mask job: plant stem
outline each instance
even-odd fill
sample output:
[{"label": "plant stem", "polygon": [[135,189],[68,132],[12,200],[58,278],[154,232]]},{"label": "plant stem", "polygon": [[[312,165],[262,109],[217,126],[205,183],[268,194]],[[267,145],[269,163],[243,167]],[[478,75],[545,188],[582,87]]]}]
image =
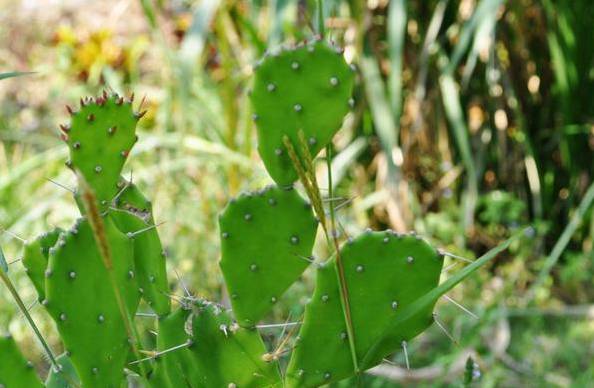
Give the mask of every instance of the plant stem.
[{"label": "plant stem", "polygon": [[3,270],[0,270],[0,276],[17,304],[19,308],[26,318],[29,324],[33,330],[36,336],[42,345],[51,363],[55,370],[59,370],[59,365],[57,362],[53,353],[33,320],[16,289],[8,276]]},{"label": "plant stem", "polygon": [[[346,283],[346,279],[344,273],[344,269],[340,254],[337,231],[336,233],[336,223],[333,203],[329,202],[330,224],[330,233],[334,246],[336,257],[336,266],[338,279],[340,287],[341,299],[347,330],[351,354],[355,373],[359,374],[359,370],[355,345],[354,331],[352,323],[351,311],[350,307],[348,287]],[[331,155],[331,144],[329,143],[326,147],[326,157],[328,180],[328,192],[329,198],[334,198],[333,193]]]},{"label": "plant stem", "polygon": [[318,15],[318,32],[323,39],[325,32],[324,18],[323,11],[323,0],[319,0],[317,1]]}]

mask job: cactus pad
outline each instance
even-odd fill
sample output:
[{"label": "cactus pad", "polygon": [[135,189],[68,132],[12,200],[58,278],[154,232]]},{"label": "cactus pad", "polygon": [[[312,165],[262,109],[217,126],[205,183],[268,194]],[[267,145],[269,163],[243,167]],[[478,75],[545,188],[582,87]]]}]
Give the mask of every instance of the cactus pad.
[{"label": "cactus pad", "polygon": [[60,127],[63,132],[63,138],[66,142],[70,151],[70,159],[67,163],[68,166],[80,172],[96,194],[99,204],[104,208],[109,204],[118,191],[117,184],[119,180],[121,171],[129,153],[136,140],[135,130],[137,121],[141,115],[133,113],[132,102],[115,95],[109,95],[105,94],[95,99],[82,99],[80,110],[76,111],[69,108],[71,115],[71,124]]},{"label": "cactus pad", "polygon": [[191,317],[191,326],[193,343],[191,350],[196,358],[198,367],[201,373],[200,382],[207,388],[234,387],[258,388],[276,386],[281,382],[276,362],[266,362],[262,359],[266,351],[262,340],[257,331],[242,328],[232,321],[229,314],[219,306],[211,303],[199,302]]},{"label": "cactus pad", "polygon": [[51,367],[45,383],[46,388],[71,388],[80,386],[80,380],[70,359],[66,353],[65,353],[56,358],[57,363],[61,366],[59,371],[58,371]]},{"label": "cactus pad", "polygon": [[342,308],[335,264],[334,259],[317,268],[316,287],[311,302],[307,305],[303,325],[286,373],[287,387],[306,387],[317,386],[332,381],[336,381],[353,375],[353,363],[349,348],[347,329]]},{"label": "cactus pad", "polygon": [[270,187],[257,193],[244,194],[229,203],[219,218],[222,246],[222,258],[220,264],[231,299],[232,306],[236,317],[242,326],[253,326],[267,313],[284,292],[302,273],[308,265],[317,229],[317,222],[308,203],[293,189],[285,190],[275,187]]},{"label": "cactus pad", "polygon": [[[129,340],[124,323],[108,273],[96,244],[92,230],[87,220],[81,218],[71,230],[62,234],[55,245],[50,251],[48,268],[46,272],[46,299],[43,303],[55,320],[62,339],[83,385],[87,387],[117,387],[124,376],[123,371],[129,348]],[[119,231],[109,217],[104,217],[105,235],[112,255],[113,266],[112,270],[122,298],[130,314],[134,314],[141,292],[137,284],[133,260],[133,242]]]},{"label": "cactus pad", "polygon": [[[180,309],[160,319],[159,327],[158,350],[165,353],[158,357],[158,364],[155,376],[151,379],[167,387],[179,387],[190,381],[192,386],[208,388],[231,387],[272,387],[281,384],[276,362],[264,362],[263,357],[266,351],[262,340],[256,331],[239,327],[221,306],[200,300],[193,303],[191,310]],[[170,352],[166,351],[184,344],[190,344]]]},{"label": "cactus pad", "polygon": [[346,63],[340,51],[321,41],[315,41],[306,45],[268,55],[255,70],[255,79],[251,98],[259,141],[258,148],[262,159],[271,177],[281,186],[289,185],[298,178],[283,144],[283,137],[287,135],[294,145],[299,145],[298,131],[302,129],[311,152],[314,156],[329,143],[342,124],[343,119],[349,109],[354,77],[353,72]]},{"label": "cactus pad", "polygon": [[160,239],[156,228],[150,228],[154,225],[151,203],[142,194],[135,185],[125,182],[125,187],[116,199],[115,203],[119,211],[113,211],[111,215],[120,231],[133,235],[134,247],[134,258],[139,286],[144,290],[142,297],[159,316],[170,312],[170,300],[168,296],[169,289],[167,279],[165,259]]},{"label": "cactus pad", "polygon": [[45,273],[48,262],[49,249],[55,244],[62,230],[58,228],[50,232],[40,236],[33,241],[26,244],[24,250],[22,262],[28,276],[31,280],[38,294],[38,300],[41,301],[45,298]]},{"label": "cactus pad", "polygon": [[[341,249],[341,256],[348,293],[357,363],[360,369],[365,370],[374,366],[390,353],[400,348],[400,344],[418,335],[433,322],[432,311],[434,303],[416,313],[396,326],[392,325],[401,310],[411,305],[438,285],[443,262],[439,254],[429,244],[413,235],[397,235],[391,232],[370,232],[362,235]],[[348,342],[341,348],[337,344],[332,358],[323,356],[329,344],[336,344],[336,339],[345,335],[345,324],[340,300],[335,301],[338,288],[337,264],[333,259],[327,266],[319,270],[319,281],[312,302],[307,307],[298,345],[296,349],[287,374],[292,381],[306,381],[305,386],[315,386],[347,377],[355,372]],[[342,327],[334,327],[326,322],[342,322]],[[390,349],[385,353],[378,353],[374,350],[379,349]],[[346,365],[347,355],[351,365]]]},{"label": "cactus pad", "polygon": [[25,359],[18,348],[14,340],[11,336],[2,336],[0,339],[0,387],[9,388],[32,387],[44,387],[38,377],[32,364]]},{"label": "cactus pad", "polygon": [[[199,372],[194,366],[194,357],[190,349],[186,347],[165,354],[156,359],[156,368],[150,379],[153,385],[169,388],[175,388],[185,386],[187,381],[198,381],[199,377]],[[159,352],[167,350],[191,341],[191,336],[186,330],[186,323],[192,311],[181,308],[159,319],[159,327],[157,341],[157,349]]]}]

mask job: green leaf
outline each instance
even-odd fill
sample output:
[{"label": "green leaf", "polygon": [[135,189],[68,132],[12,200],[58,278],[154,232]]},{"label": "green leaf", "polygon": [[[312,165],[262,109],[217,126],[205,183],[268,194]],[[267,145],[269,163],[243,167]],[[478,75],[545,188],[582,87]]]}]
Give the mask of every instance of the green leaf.
[{"label": "green leaf", "polygon": [[6,73],[0,73],[0,80],[10,78],[22,76],[26,75],[33,74],[33,72],[10,72]]},{"label": "green leaf", "polygon": [[8,272],[8,266],[3,252],[1,246],[0,249],[0,269],[6,273]]}]

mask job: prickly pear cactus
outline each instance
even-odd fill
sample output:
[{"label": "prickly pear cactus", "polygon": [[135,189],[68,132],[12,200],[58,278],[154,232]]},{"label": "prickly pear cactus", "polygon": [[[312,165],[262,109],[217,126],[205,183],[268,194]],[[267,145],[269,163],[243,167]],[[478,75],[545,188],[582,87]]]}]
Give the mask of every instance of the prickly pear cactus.
[{"label": "prickly pear cactus", "polygon": [[41,301],[45,299],[45,272],[47,268],[49,252],[49,250],[56,242],[62,230],[58,228],[50,232],[40,236],[31,242],[27,243],[25,247],[22,262],[26,272],[33,284],[38,294],[38,300]]},{"label": "prickly pear cactus", "polygon": [[262,339],[256,331],[239,327],[232,319],[229,312],[225,311],[223,307],[212,303],[204,302],[198,302],[191,317],[191,325],[193,345],[191,350],[196,359],[201,375],[197,383],[209,388],[226,387],[249,387],[256,388],[277,386],[280,381],[277,362],[273,361],[265,361],[263,357],[266,352]]},{"label": "prickly pear cactus", "polygon": [[173,388],[184,386],[187,381],[196,381],[199,372],[194,366],[194,359],[189,346],[183,346],[183,345],[192,343],[191,332],[188,334],[186,323],[191,313],[191,309],[179,308],[168,315],[162,317],[159,321],[157,343],[157,351],[162,352],[180,346],[184,347],[156,358],[156,365],[154,373],[151,376],[151,384],[168,388]]},{"label": "prickly pear cactus", "polygon": [[100,205],[105,209],[112,200],[118,191],[117,184],[120,178],[121,171],[131,149],[137,139],[135,133],[136,123],[142,115],[133,111],[132,100],[115,95],[104,94],[96,98],[81,99],[80,110],[67,107],[72,119],[70,124],[60,126],[62,137],[66,142],[70,151],[70,158],[67,164],[70,168],[80,172],[94,191]]},{"label": "prickly pear cactus", "polygon": [[[191,307],[178,310],[160,320],[158,346],[160,351],[165,352],[159,358],[158,367],[154,380],[166,387],[178,387],[188,380],[195,386],[208,388],[229,387],[278,387],[281,381],[276,360],[263,360],[266,352],[262,339],[256,331],[242,328],[232,320],[230,313],[221,306],[203,300],[193,301]],[[165,353],[167,349],[173,349],[181,345],[181,349]]]},{"label": "prickly pear cactus", "polygon": [[[59,332],[69,356],[77,371],[83,385],[87,387],[117,387],[120,383],[129,348],[129,339],[107,270],[95,242],[94,236],[88,221],[81,218],[72,229],[62,234],[54,247],[50,251],[48,268],[46,272],[46,298],[42,303],[56,322]],[[128,311],[133,317],[142,291],[138,286],[133,259],[133,242],[116,228],[110,217],[105,217],[104,221],[106,237],[113,257],[113,273]]]},{"label": "prickly pear cactus", "polygon": [[314,157],[328,143],[340,128],[344,117],[352,104],[351,96],[353,86],[354,74],[345,61],[341,51],[319,39],[305,45],[272,53],[263,59],[256,69],[251,97],[259,141],[258,149],[262,159],[271,177],[281,186],[290,185],[298,178],[283,142],[283,136],[287,136],[294,145],[299,144],[298,131],[302,130],[311,153]]},{"label": "prickly pear cactus", "polygon": [[[387,355],[400,347],[401,341],[408,341],[426,329],[433,321],[432,313],[433,305],[427,307],[394,328],[391,324],[402,310],[437,286],[442,267],[442,258],[428,243],[414,235],[401,235],[389,232],[369,232],[344,245],[340,252],[344,270],[344,280],[347,287],[354,346],[357,368],[364,370],[376,365]],[[347,324],[337,276],[338,270],[335,259],[319,269],[317,287],[311,302],[307,307],[299,339],[287,372],[291,386],[315,386],[349,377],[355,373],[355,362],[349,342]],[[383,354],[368,354],[379,343],[390,344],[390,352]],[[324,356],[330,348],[334,357]]]},{"label": "prickly pear cactus", "polygon": [[230,294],[231,302],[235,315],[242,326],[253,326],[267,313],[291,284],[295,282],[306,268],[309,262],[318,224],[312,213],[311,206],[293,189],[282,189],[278,187],[268,187],[260,192],[244,194],[229,203],[219,218],[222,251],[221,268]]},{"label": "prickly pear cactus", "polygon": [[11,336],[0,336],[0,387],[9,388],[32,387],[44,387],[38,377],[32,364],[25,359],[18,348],[14,340]]},{"label": "prickly pear cactus", "polygon": [[142,297],[159,316],[169,313],[171,308],[168,295],[169,289],[167,280],[165,256],[152,214],[152,205],[133,183],[123,181],[123,186],[121,191],[114,201],[118,211],[112,211],[111,215],[119,229],[133,240],[134,246],[134,259],[139,286],[144,290]]},{"label": "prickly pear cactus", "polygon": [[56,358],[59,368],[58,369],[51,367],[45,383],[46,388],[67,388],[80,386],[80,380],[73,365],[68,356],[69,355],[65,353]]}]

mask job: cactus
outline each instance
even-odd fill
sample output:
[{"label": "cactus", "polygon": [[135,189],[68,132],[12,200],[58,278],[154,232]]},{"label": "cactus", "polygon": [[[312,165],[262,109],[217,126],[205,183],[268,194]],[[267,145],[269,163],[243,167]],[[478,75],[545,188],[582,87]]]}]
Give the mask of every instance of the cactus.
[{"label": "cactus", "polygon": [[[43,303],[55,321],[70,358],[76,369],[83,385],[91,387],[96,386],[113,387],[118,386],[122,378],[129,347],[129,339],[110,282],[108,274],[95,241],[89,221],[81,218],[72,229],[62,234],[55,245],[50,251],[48,268],[46,272],[46,298]],[[105,234],[113,256],[113,271],[129,312],[133,314],[137,307],[141,290],[138,286],[133,259],[133,242],[117,229],[110,217],[105,217]]]},{"label": "cactus", "polygon": [[69,147],[70,155],[67,165],[81,174],[93,190],[101,207],[105,209],[111,202],[118,191],[117,183],[119,182],[121,171],[131,149],[137,139],[135,133],[136,123],[143,113],[134,113],[132,106],[132,98],[127,100],[120,96],[104,94],[94,99],[92,98],[81,99],[79,111],[66,107],[71,116],[71,123],[67,125],[61,125],[62,137]]},{"label": "cactus", "polygon": [[44,387],[36,374],[32,364],[26,360],[20,352],[14,340],[11,336],[2,336],[0,339],[0,387],[5,388],[34,387]]},{"label": "cactus", "polygon": [[45,298],[45,281],[44,277],[48,262],[49,250],[56,242],[62,230],[57,228],[52,231],[42,235],[33,241],[28,243],[25,247],[22,262],[26,272],[33,284],[38,294],[38,299],[41,303]]},{"label": "cactus", "polygon": [[[192,381],[192,385],[209,388],[226,387],[274,387],[280,382],[276,361],[264,359],[265,348],[261,338],[256,331],[242,328],[232,320],[230,315],[222,306],[202,300],[196,300],[184,309],[180,309],[160,320],[158,345],[159,349],[159,364],[154,381],[165,387],[177,387],[185,381]],[[177,349],[170,353],[167,349]]]},{"label": "cactus", "polygon": [[60,368],[51,368],[45,382],[46,388],[68,388],[74,386],[80,386],[80,380],[72,363],[67,353],[65,353],[56,358]]},{"label": "cactus", "polygon": [[[348,288],[357,365],[366,370],[378,363],[388,354],[382,354],[368,363],[362,364],[368,351],[377,343],[389,341],[394,345],[389,353],[400,346],[401,341],[409,341],[432,324],[432,305],[386,332],[391,322],[400,311],[437,286],[442,267],[441,257],[430,245],[414,236],[395,234],[391,232],[367,232],[342,247],[340,254],[345,270],[345,278]],[[319,269],[317,287],[311,303],[307,308],[300,338],[287,372],[293,382],[292,386],[322,384],[348,377],[355,372],[354,365],[349,348],[347,324],[343,321],[344,314],[339,291],[336,263],[336,258]],[[323,356],[331,345],[334,357],[330,358]]]},{"label": "cactus", "polygon": [[311,154],[315,155],[328,144],[341,125],[344,117],[352,103],[351,97],[354,74],[344,60],[341,50],[332,47],[322,40],[315,40],[305,45],[269,54],[258,66],[255,73],[253,90],[251,96],[259,140],[258,149],[262,159],[270,175],[280,186],[291,185],[298,177],[284,146],[283,137],[287,136],[292,143],[298,144],[298,132],[302,129]]},{"label": "cactus", "polygon": [[253,326],[268,312],[286,290],[302,273],[308,267],[317,227],[317,222],[312,213],[311,207],[294,189],[284,190],[277,187],[269,187],[256,193],[247,193],[229,203],[219,218],[221,236],[222,258],[220,264],[231,299],[231,303],[236,317],[242,326]]},{"label": "cactus", "polygon": [[[0,275],[40,340],[53,365],[45,384],[49,387],[114,387],[126,384],[125,375],[137,380],[128,384],[152,387],[315,387],[357,375],[374,366],[431,325],[436,300],[512,243],[514,236],[439,285],[443,262],[441,253],[415,234],[401,235],[389,231],[365,233],[340,247],[333,208],[331,182],[326,210],[316,179],[313,158],[330,142],[349,108],[355,75],[338,50],[319,39],[307,44],[268,55],[256,68],[252,101],[258,133],[260,155],[276,186],[242,195],[230,202],[219,217],[222,253],[220,264],[233,309],[187,295],[176,299],[181,306],[173,311],[169,299],[165,260],[150,203],[134,184],[121,178],[122,168],[135,141],[136,122],[144,113],[133,113],[132,100],[105,93],[96,99],[82,99],[80,110],[71,110],[72,123],[60,127],[71,154],[68,164],[78,176],[77,202],[82,216],[69,231],[56,230],[26,245],[23,262],[44,306],[55,321],[66,352],[56,360],[7,275],[7,264],[0,250]],[[256,325],[312,262],[317,268],[314,291],[292,349],[292,330],[281,336],[277,349],[268,352]],[[12,340],[0,340],[0,387],[42,386],[38,378],[22,357]],[[158,321],[156,350],[144,350],[134,320],[142,297]],[[312,253],[318,226],[322,227],[329,258],[314,259]],[[311,204],[302,198],[293,184],[299,178]],[[278,360],[294,350],[283,373],[285,363]]]},{"label": "cactus", "polygon": [[119,230],[127,234],[134,241],[134,259],[139,286],[144,290],[142,297],[157,314],[164,315],[170,312],[170,300],[168,296],[168,286],[164,253],[158,233],[153,220],[151,203],[143,195],[135,185],[129,182],[121,181],[123,186],[120,193],[115,200],[115,204],[120,211],[113,211],[111,214]]}]

